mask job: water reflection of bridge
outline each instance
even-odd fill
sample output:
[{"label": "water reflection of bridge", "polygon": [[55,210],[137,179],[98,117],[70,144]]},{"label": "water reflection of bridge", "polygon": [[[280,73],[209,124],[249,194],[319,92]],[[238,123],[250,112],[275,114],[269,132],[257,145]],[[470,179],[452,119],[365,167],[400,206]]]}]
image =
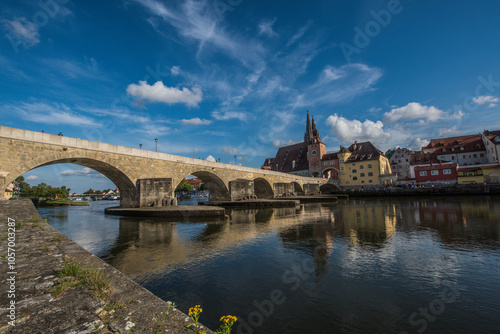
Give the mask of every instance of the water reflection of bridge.
[{"label": "water reflection of bridge", "polygon": [[327,271],[328,261],[334,250],[336,238],[343,238],[350,249],[384,249],[397,232],[406,234],[422,228],[427,228],[437,233],[444,243],[463,244],[464,239],[476,243],[498,246],[500,238],[500,224],[492,222],[500,222],[500,204],[496,202],[455,201],[443,199],[372,199],[357,199],[337,204],[309,204],[298,209],[292,208],[229,210],[230,219],[224,219],[206,223],[179,223],[145,219],[139,222],[131,218],[120,218],[119,236],[114,246],[105,257],[109,262],[123,272],[133,277],[140,274],[153,271],[164,272],[166,267],[173,269],[177,266],[198,261],[208,261],[212,258],[233,252],[239,247],[262,241],[269,237],[278,236],[284,248],[303,253],[314,261],[316,274],[321,275]]}]

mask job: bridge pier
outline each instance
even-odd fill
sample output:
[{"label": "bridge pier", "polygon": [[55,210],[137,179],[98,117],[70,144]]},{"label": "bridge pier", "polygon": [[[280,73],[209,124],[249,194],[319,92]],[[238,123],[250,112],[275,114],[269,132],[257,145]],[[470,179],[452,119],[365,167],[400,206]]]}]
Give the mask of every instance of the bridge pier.
[{"label": "bridge pier", "polygon": [[254,182],[250,180],[238,179],[229,182],[229,188],[231,199],[231,201],[235,201],[251,199],[256,199],[254,187]]},{"label": "bridge pier", "polygon": [[274,195],[276,198],[283,197],[290,197],[295,195],[294,190],[294,185],[291,183],[284,183],[278,182],[274,184]]},{"label": "bridge pier", "polygon": [[318,184],[304,184],[303,187],[305,196],[312,195],[317,195],[321,194],[320,189],[320,185]]},{"label": "bridge pier", "polygon": [[[172,178],[152,178],[148,179],[141,179],[137,180],[138,203],[133,206],[146,207],[159,207],[173,205],[177,205],[175,198],[172,182]],[[130,207],[127,202],[122,202],[126,199],[122,198],[121,207]]]}]

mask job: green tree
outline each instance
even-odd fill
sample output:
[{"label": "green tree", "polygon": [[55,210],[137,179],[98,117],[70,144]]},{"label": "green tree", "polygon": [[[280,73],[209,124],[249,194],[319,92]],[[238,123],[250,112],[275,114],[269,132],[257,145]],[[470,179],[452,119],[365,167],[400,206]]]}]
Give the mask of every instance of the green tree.
[{"label": "green tree", "polygon": [[207,188],[206,184],[202,182],[198,188],[198,191],[203,191],[207,190]]},{"label": "green tree", "polygon": [[16,181],[20,190],[20,197],[30,197],[31,186],[26,182],[24,176],[23,177],[22,175],[17,178],[16,177]]},{"label": "green tree", "polygon": [[188,192],[194,189],[194,187],[188,183],[186,179],[183,179],[176,188],[175,191],[176,192]]}]

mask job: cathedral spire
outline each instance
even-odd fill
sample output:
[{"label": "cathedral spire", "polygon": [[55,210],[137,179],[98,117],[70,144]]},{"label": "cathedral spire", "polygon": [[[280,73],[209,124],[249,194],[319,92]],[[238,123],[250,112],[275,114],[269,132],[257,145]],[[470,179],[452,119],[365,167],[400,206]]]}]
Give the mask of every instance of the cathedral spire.
[{"label": "cathedral spire", "polygon": [[307,109],[307,116],[306,131],[304,137],[304,142],[306,142],[308,143],[312,141],[313,137],[313,130],[311,124],[309,115],[309,111]]},{"label": "cathedral spire", "polygon": [[316,124],[314,118],[314,116],[312,116],[312,136],[313,138],[317,138],[319,137],[319,133],[316,128]]}]

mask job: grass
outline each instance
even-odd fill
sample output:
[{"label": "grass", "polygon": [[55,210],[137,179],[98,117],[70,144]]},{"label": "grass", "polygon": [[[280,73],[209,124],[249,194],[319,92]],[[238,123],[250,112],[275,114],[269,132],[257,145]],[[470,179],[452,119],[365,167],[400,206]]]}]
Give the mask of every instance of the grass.
[{"label": "grass", "polygon": [[61,238],[57,236],[54,237],[50,240],[53,242],[60,242],[61,240]]},{"label": "grass", "polygon": [[39,206],[63,206],[67,205],[76,206],[87,206],[91,205],[87,202],[75,202],[68,199],[56,199],[52,200],[44,200],[40,201]]},{"label": "grass", "polygon": [[52,291],[52,296],[57,297],[65,291],[71,288],[83,285],[87,285],[90,289],[95,291],[94,297],[102,299],[108,299],[110,292],[109,276],[107,275],[101,270],[84,266],[79,263],[74,259],[65,259],[64,266],[58,274],[58,276],[62,278],[66,277],[70,277]]}]

